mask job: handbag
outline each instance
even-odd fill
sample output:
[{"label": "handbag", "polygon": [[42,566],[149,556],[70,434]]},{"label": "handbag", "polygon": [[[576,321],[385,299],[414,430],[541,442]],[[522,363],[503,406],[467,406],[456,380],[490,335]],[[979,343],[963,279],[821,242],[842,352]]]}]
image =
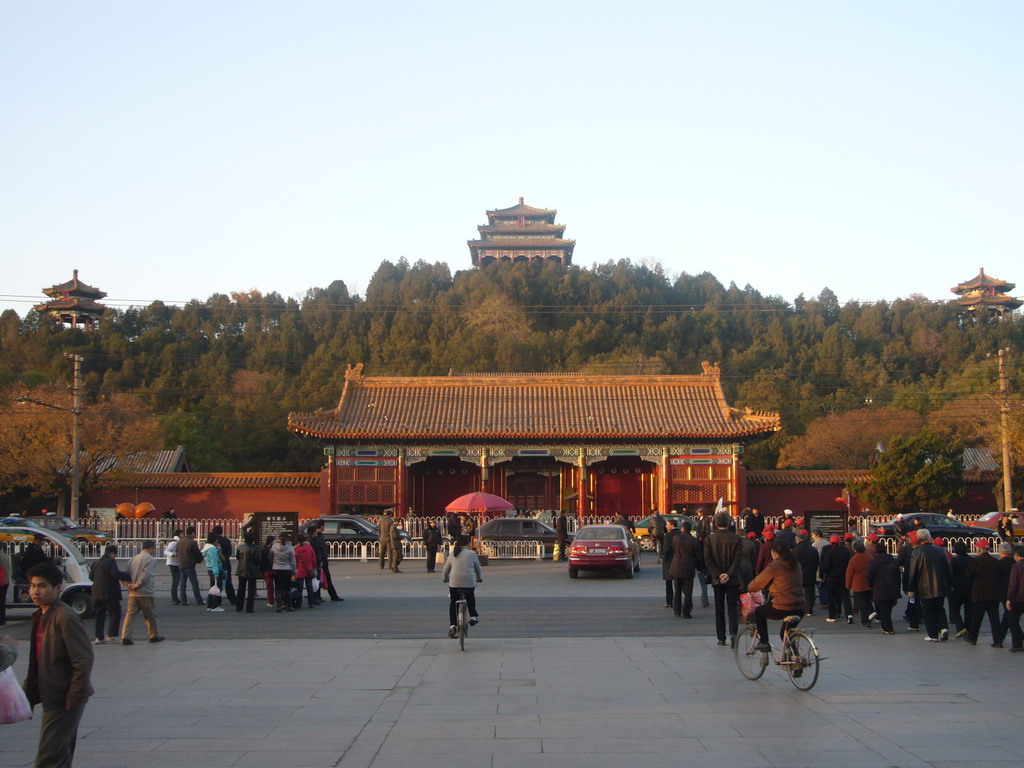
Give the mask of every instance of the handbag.
[{"label": "handbag", "polygon": [[22,688],[17,682],[12,668],[8,668],[0,672],[0,724],[11,724],[31,719],[32,715],[32,709]]},{"label": "handbag", "polygon": [[750,623],[754,621],[754,612],[756,608],[764,604],[764,599],[761,592],[743,592],[740,597],[742,618],[744,622]]}]

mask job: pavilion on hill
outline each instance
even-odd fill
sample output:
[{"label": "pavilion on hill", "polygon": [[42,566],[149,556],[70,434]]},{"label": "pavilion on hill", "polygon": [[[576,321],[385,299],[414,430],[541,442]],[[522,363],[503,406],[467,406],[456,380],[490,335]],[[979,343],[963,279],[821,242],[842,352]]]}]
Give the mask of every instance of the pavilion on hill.
[{"label": "pavilion on hill", "polygon": [[480,239],[468,241],[473,266],[482,267],[495,261],[519,261],[552,260],[568,266],[571,262],[575,241],[562,239],[566,226],[555,224],[556,210],[535,208],[524,204],[524,198],[520,197],[517,205],[508,208],[487,211],[488,224],[479,226]]},{"label": "pavilion on hill", "polygon": [[1015,288],[1015,284],[1011,283],[988,276],[982,267],[978,276],[951,289],[952,292],[958,295],[957,303],[968,312],[973,313],[986,310],[1000,317],[1007,311],[1011,311],[1021,306],[1022,301],[1007,294]]},{"label": "pavilion on hill", "polygon": [[44,294],[50,297],[49,301],[34,306],[35,311],[56,317],[61,323],[75,328],[81,326],[88,328],[94,327],[105,310],[104,306],[97,301],[107,296],[105,292],[81,282],[76,268],[71,280],[42,290]]}]

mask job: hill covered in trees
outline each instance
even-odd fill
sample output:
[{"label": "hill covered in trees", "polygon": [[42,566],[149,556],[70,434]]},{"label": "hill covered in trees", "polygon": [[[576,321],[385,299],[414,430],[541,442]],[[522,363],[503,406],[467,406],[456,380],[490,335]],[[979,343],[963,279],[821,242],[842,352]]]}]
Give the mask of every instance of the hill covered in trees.
[{"label": "hill covered in trees", "polygon": [[[720,362],[726,395],[734,406],[781,411],[784,432],[747,452],[747,466],[865,466],[876,441],[928,427],[956,430],[970,444],[990,444],[999,409],[987,395],[996,391],[996,367],[989,355],[1002,348],[1021,349],[1022,320],[975,320],[961,317],[955,304],[917,298],[841,305],[831,290],[791,302],[750,288],[725,287],[710,273],[669,278],[659,270],[623,261],[585,268],[545,264],[497,264],[452,275],[445,264],[381,263],[363,297],[351,295],[342,281],[308,291],[301,301],[258,291],[215,296],[180,307],[155,302],[146,307],[107,311],[97,331],[69,330],[32,311],[23,319],[11,310],[0,316],[0,384],[11,397],[29,392],[52,400],[66,391],[71,369],[62,352],[82,354],[87,405],[128,397],[158,425],[165,446],[184,444],[196,471],[313,470],[322,463],[317,447],[286,433],[286,412],[333,406],[341,391],[346,363],[364,362],[369,375],[436,375],[454,371],[578,371],[616,373],[698,373],[702,360]],[[1011,381],[1019,378],[1020,362],[1010,354]]]}]

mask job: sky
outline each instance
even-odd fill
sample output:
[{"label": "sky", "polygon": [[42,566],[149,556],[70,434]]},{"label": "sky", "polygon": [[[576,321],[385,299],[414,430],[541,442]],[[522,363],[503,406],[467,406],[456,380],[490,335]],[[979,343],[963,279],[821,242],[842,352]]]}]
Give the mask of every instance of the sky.
[{"label": "sky", "polygon": [[295,297],[339,279],[361,295],[382,260],[446,261],[453,272],[471,268],[468,247],[487,210],[525,203],[557,211],[581,267],[626,258],[678,275],[703,273],[788,300],[830,288],[842,302],[890,300],[915,294],[947,301],[950,288],[979,271],[1024,285],[1024,45],[1024,2],[896,2],[569,2],[301,2],[55,2],[0,2],[0,308],[24,312],[77,268],[83,281],[108,292],[108,306],[176,302],[253,289]]}]

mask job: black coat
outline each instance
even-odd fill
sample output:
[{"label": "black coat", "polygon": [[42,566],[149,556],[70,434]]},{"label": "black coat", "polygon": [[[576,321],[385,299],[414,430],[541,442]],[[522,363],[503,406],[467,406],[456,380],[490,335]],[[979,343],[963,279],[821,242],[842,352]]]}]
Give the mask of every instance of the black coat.
[{"label": "black coat", "polygon": [[820,560],[818,552],[809,542],[804,541],[798,544],[793,549],[793,553],[797,560],[801,568],[802,574],[802,582],[805,586],[814,584],[817,580],[817,576],[820,564]]},{"label": "black coat", "polygon": [[1011,571],[1015,562],[1013,557],[1000,557],[998,561],[1000,570],[999,589],[999,601],[1004,603],[1007,599]]},{"label": "black coat", "polygon": [[436,549],[442,542],[442,535],[440,529],[436,527],[428,527],[423,530],[423,542],[424,546],[430,548],[432,547]]},{"label": "black coat", "polygon": [[968,601],[972,600],[971,593],[971,579],[968,573],[968,569],[974,559],[966,554],[954,556],[950,563],[951,567],[952,576],[950,596],[955,597],[959,599]]},{"label": "black coat", "polygon": [[740,536],[727,530],[716,529],[714,533],[710,535],[704,543],[704,556],[707,570],[711,578],[711,584],[718,585],[720,574],[725,573],[729,575],[728,586],[739,586],[739,573],[742,554],[742,548]]},{"label": "black coat", "polygon": [[672,548],[672,541],[676,538],[681,535],[681,531],[677,529],[673,529],[665,536],[662,547],[662,578],[666,580],[674,578],[670,572],[670,565],[675,553]]},{"label": "black coat", "polygon": [[94,563],[90,571],[90,576],[93,582],[92,589],[92,597],[96,600],[120,601],[122,597],[121,582],[132,582],[131,575],[120,570],[115,558],[104,555]]},{"label": "black coat", "polygon": [[896,558],[883,549],[879,549],[869,565],[865,576],[872,587],[872,600],[879,601],[889,601],[898,600],[901,595],[901,577],[899,565]]},{"label": "black coat", "polygon": [[702,569],[701,556],[701,549],[699,541],[689,533],[675,531],[675,535],[670,534],[666,541],[666,552],[671,551],[668,570],[670,577],[683,579],[688,578],[693,578],[698,570]]},{"label": "black coat", "polygon": [[849,550],[841,544],[831,544],[821,552],[819,569],[821,578],[826,581],[841,581],[845,584],[846,569],[851,558]]},{"label": "black coat", "polygon": [[762,536],[765,525],[765,520],[763,515],[754,515],[751,513],[744,517],[744,528],[746,532],[754,531],[759,538]]},{"label": "black coat", "polygon": [[927,599],[945,597],[949,594],[949,586],[952,579],[952,573],[946,552],[929,542],[921,545],[914,552],[911,558],[909,584],[908,592],[912,592],[919,599]]},{"label": "black coat", "polygon": [[972,558],[966,570],[966,574],[970,581],[970,600],[975,601],[994,601],[999,599],[999,583],[1000,575],[999,560],[987,552]]}]

